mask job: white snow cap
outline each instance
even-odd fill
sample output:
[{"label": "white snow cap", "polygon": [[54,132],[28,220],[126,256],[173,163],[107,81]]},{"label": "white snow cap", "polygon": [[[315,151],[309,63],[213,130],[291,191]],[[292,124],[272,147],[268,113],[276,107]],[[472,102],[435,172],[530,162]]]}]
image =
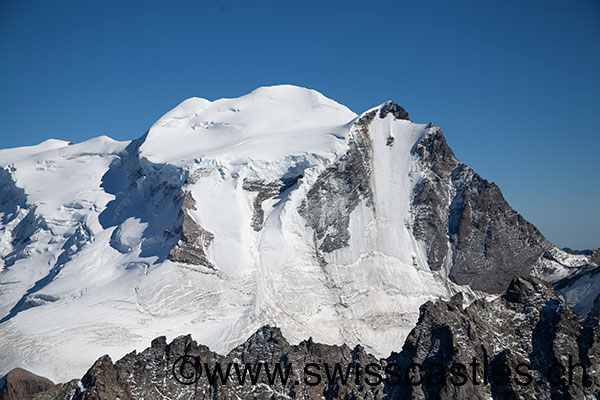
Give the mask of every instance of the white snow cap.
[{"label": "white snow cap", "polygon": [[151,128],[147,138],[141,149],[143,156],[154,162],[167,162],[177,164],[197,158],[222,154],[230,155],[233,148],[236,154],[255,159],[270,159],[301,152],[318,152],[323,146],[327,147],[336,140],[335,133],[357,116],[353,111],[313,90],[291,85],[276,85],[278,86],[261,87],[246,95],[231,99],[226,98],[212,101],[200,98],[190,98],[184,101],[157,121]]},{"label": "white snow cap", "polygon": [[[190,333],[197,341],[225,354],[265,324],[279,326],[287,339],[294,343],[312,336],[315,341],[331,344],[363,345],[370,352],[382,357],[399,348],[418,318],[420,304],[464,290],[428,268],[425,245],[413,238],[411,227],[411,195],[423,174],[410,149],[433,129],[392,115],[368,118],[369,156],[361,160],[355,142],[365,125],[355,126],[356,113],[315,91],[290,85],[262,87],[240,98],[212,100],[188,98],[157,121],[145,136],[134,142],[117,142],[103,136],[73,145],[53,140],[34,147],[0,151],[0,166],[10,166],[0,174],[0,188],[9,205],[0,209],[0,252],[14,255],[0,274],[0,318],[7,318],[0,326],[0,375],[17,366],[61,382],[81,376],[98,357],[108,353],[115,360],[134,349],[142,350],[157,336],[173,337]],[[313,216],[339,210],[339,219],[347,219],[348,244],[329,252],[319,251],[319,240],[301,207],[315,186],[325,196],[328,191],[335,194],[311,210]],[[178,241],[182,226],[181,194],[189,195],[195,206],[185,210],[188,225],[199,232],[207,232],[202,249],[210,265],[199,265],[165,257]],[[353,173],[347,164],[355,156],[370,172],[355,179],[369,179],[370,197],[350,206],[352,191],[343,175]],[[12,238],[25,232],[30,241],[22,246]],[[330,169],[341,173],[328,177]]]}]

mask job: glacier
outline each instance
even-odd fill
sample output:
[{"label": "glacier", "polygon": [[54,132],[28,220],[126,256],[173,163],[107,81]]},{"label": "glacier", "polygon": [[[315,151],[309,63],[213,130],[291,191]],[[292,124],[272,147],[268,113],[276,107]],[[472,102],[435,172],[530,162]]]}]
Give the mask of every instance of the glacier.
[{"label": "glacier", "polygon": [[[381,358],[400,348],[418,319],[420,305],[430,300],[447,299],[460,292],[467,303],[481,297],[493,298],[497,293],[476,280],[468,281],[473,255],[479,256],[477,223],[470,233],[477,250],[465,249],[460,229],[452,231],[453,221],[465,221],[466,209],[455,204],[469,198],[474,182],[492,195],[489,204],[506,204],[478,176],[454,159],[442,173],[438,162],[424,157],[425,147],[443,140],[438,126],[413,123],[403,109],[390,101],[359,114],[315,91],[288,84],[260,88],[239,98],[214,100],[189,98],[167,113],[138,139],[122,142],[103,136],[77,144],[52,139],[35,146],[0,150],[0,376],[17,366],[59,382],[83,375],[91,363],[104,353],[116,360],[133,349],[142,350],[157,336],[175,337],[186,334],[224,355],[264,325],[278,326],[291,344],[311,337],[320,343],[358,345]],[[552,246],[527,222],[507,214],[493,218],[506,219],[532,242],[514,250],[515,261],[526,252],[525,270],[561,286],[583,313],[593,308],[598,286],[596,256],[571,254]],[[484,259],[490,250],[500,249],[503,259],[514,254],[497,243],[481,249]],[[440,231],[431,229],[434,214],[446,221]],[[422,193],[436,194],[441,200],[434,203],[423,200]],[[591,281],[585,288],[563,281],[570,276],[574,283]]]}]

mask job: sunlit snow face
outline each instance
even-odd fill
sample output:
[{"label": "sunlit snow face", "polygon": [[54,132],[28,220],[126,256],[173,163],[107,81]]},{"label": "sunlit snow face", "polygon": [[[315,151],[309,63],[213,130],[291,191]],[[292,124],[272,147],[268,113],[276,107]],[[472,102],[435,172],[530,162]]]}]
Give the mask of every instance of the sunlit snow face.
[{"label": "sunlit snow face", "polygon": [[[450,242],[442,242],[443,264],[433,271],[428,260],[430,241],[416,238],[414,223],[419,216],[413,201],[418,183],[427,177],[440,184],[441,202],[432,212],[444,218],[457,189],[417,161],[411,150],[438,129],[382,114],[383,107],[395,108],[387,103],[368,111],[368,124],[361,126],[362,142],[355,136],[359,118],[345,107],[311,90],[289,86],[261,88],[238,99],[188,99],[158,121],[145,136],[131,142],[116,142],[105,136],[74,145],[61,141],[48,141],[30,148],[0,150],[2,197],[0,201],[0,250],[8,256],[1,275],[0,310],[8,319],[0,325],[0,366],[29,366],[41,374],[62,382],[82,375],[96,358],[108,352],[114,360],[135,348],[141,351],[155,336],[192,334],[195,340],[223,353],[235,347],[264,324],[278,326],[292,343],[312,336],[316,341],[332,344],[361,344],[370,352],[382,357],[399,348],[418,317],[421,303],[463,291],[469,299],[479,295],[448,280],[452,251]],[[596,283],[584,281],[565,297],[587,304]],[[581,265],[578,261],[559,252],[552,256],[573,268]],[[190,257],[167,257],[174,248],[195,253]],[[199,265],[186,261],[205,257],[209,262]],[[566,271],[554,268],[558,280]],[[335,246],[322,246],[328,236]],[[443,222],[442,239],[448,240]]]},{"label": "sunlit snow face", "polygon": [[241,160],[271,160],[298,153],[321,153],[335,150],[343,143],[348,130],[347,124],[357,116],[352,111],[314,91],[286,85],[258,89],[247,95],[234,99],[222,99],[211,102],[204,99],[192,98],[185,101],[161,118],[150,130],[146,141],[141,148],[142,155],[152,161],[182,164],[198,158],[213,157]]}]

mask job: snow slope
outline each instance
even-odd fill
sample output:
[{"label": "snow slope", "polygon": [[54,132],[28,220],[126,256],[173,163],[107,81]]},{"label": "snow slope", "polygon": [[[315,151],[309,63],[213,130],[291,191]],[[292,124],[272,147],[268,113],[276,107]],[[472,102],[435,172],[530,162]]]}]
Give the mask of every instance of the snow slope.
[{"label": "snow slope", "polygon": [[[313,90],[286,85],[260,88],[240,98],[210,101],[191,97],[159,119],[143,137],[130,142],[116,142],[104,136],[77,144],[51,140],[29,148],[0,150],[0,256],[0,375],[17,366],[59,382],[81,376],[96,358],[106,353],[117,359],[134,348],[140,350],[159,334],[173,338],[190,332],[196,340],[224,354],[265,324],[277,325],[292,343],[310,337],[321,343],[361,345],[376,355],[387,356],[391,350],[399,350],[417,320],[419,307],[427,300],[449,297],[460,290],[470,299],[482,295],[448,280],[447,271],[432,271],[428,266],[426,244],[414,238],[410,224],[413,191],[423,174],[412,152],[416,144],[437,131],[435,126],[416,124],[391,113],[377,118],[387,103],[359,115]],[[357,171],[364,173],[364,183],[354,175]],[[336,245],[322,251],[327,240]],[[360,149],[361,140],[370,144]]]}]

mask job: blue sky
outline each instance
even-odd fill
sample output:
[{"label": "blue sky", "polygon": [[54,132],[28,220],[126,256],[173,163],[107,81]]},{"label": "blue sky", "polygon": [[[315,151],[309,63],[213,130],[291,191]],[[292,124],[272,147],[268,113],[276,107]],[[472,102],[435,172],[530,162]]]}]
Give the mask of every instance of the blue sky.
[{"label": "blue sky", "polygon": [[0,2],[0,148],[35,144],[51,137],[79,142],[103,134],[123,141],[141,136],[155,120],[186,97],[236,97],[263,85],[290,83],[313,88],[359,112],[392,98],[406,108],[415,122],[433,122],[442,128],[456,155],[485,178],[498,184],[510,204],[560,247],[587,248],[600,246],[600,3],[595,1],[414,1],[408,2],[260,1],[28,1],[6,0]]}]

